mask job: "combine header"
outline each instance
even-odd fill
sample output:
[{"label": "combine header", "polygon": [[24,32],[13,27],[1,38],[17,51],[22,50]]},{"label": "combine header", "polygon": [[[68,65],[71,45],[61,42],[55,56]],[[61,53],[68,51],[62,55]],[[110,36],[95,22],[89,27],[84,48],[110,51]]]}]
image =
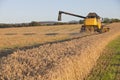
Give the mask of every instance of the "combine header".
[{"label": "combine header", "polygon": [[91,33],[96,32],[103,33],[104,32],[108,32],[109,30],[109,28],[103,26],[101,22],[100,17],[95,13],[89,13],[86,17],[74,14],[66,12],[60,11],[59,10],[58,21],[61,21],[62,14],[70,15],[73,16],[81,18],[85,19],[84,20],[84,24],[82,26],[80,30],[80,32],[91,32],[89,33],[93,32]]}]

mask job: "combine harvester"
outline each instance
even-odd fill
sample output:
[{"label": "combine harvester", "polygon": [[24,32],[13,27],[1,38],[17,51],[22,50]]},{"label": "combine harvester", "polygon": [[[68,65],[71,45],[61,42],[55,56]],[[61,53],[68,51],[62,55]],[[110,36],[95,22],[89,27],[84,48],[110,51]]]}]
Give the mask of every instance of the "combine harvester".
[{"label": "combine harvester", "polygon": [[84,19],[84,23],[81,28],[80,31],[81,32],[93,33],[95,32],[102,33],[110,31],[109,30],[109,28],[102,25],[102,23],[100,19],[102,17],[99,16],[95,13],[89,13],[86,17],[74,14],[62,11],[59,11],[58,20],[59,21],[61,21],[61,18],[62,14],[65,14],[77,17],[82,18]]}]

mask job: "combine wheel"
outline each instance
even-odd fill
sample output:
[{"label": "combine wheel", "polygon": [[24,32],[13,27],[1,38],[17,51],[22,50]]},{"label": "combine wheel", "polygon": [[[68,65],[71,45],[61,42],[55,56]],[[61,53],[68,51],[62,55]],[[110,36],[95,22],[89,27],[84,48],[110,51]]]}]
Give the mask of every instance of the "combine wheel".
[{"label": "combine wheel", "polygon": [[85,26],[82,26],[80,32],[85,32]]},{"label": "combine wheel", "polygon": [[98,33],[102,33],[104,31],[102,29],[98,29],[97,31]]}]

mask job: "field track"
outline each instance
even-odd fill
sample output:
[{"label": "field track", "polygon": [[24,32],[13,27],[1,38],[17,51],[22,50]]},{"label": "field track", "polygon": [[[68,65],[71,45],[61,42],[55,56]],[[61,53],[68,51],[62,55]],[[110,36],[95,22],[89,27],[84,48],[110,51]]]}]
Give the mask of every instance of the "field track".
[{"label": "field track", "polygon": [[11,80],[17,79],[26,80],[83,80],[87,75],[96,63],[96,60],[99,58],[100,54],[105,47],[110,41],[114,39],[119,35],[120,35],[120,23],[114,23],[109,25],[107,25],[111,27],[110,32],[109,32],[97,35],[88,36],[81,38],[79,38],[63,42],[60,42],[52,44],[47,44],[40,46],[37,48],[30,49],[24,50],[19,50],[15,52],[14,52],[6,57],[2,57],[0,60],[0,79],[2,80],[6,79]]}]

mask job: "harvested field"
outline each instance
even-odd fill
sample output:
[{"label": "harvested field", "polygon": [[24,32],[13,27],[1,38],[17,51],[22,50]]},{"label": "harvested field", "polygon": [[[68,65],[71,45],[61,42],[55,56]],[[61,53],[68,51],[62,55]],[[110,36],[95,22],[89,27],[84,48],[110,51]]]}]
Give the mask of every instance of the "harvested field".
[{"label": "harvested field", "polygon": [[105,47],[108,43],[119,35],[120,35],[120,23],[114,23],[109,25],[111,29],[110,32],[105,33],[97,35],[88,36],[81,38],[75,39],[68,41],[51,44],[47,44],[40,46],[37,48],[30,49],[26,50],[19,50],[14,52],[10,55],[6,57],[2,57],[0,60],[0,79],[2,80],[6,79],[11,80],[19,79],[24,80],[80,80],[84,79],[96,63],[96,60],[99,58],[100,54]]},{"label": "harvested field", "polygon": [[80,27],[82,26],[78,25],[61,25],[59,26],[43,26],[29,27],[13,28],[0,28],[0,49],[13,48],[20,47],[29,46],[37,44],[43,44],[48,42],[52,42],[66,39],[70,38],[70,37],[72,33],[79,33]]}]

